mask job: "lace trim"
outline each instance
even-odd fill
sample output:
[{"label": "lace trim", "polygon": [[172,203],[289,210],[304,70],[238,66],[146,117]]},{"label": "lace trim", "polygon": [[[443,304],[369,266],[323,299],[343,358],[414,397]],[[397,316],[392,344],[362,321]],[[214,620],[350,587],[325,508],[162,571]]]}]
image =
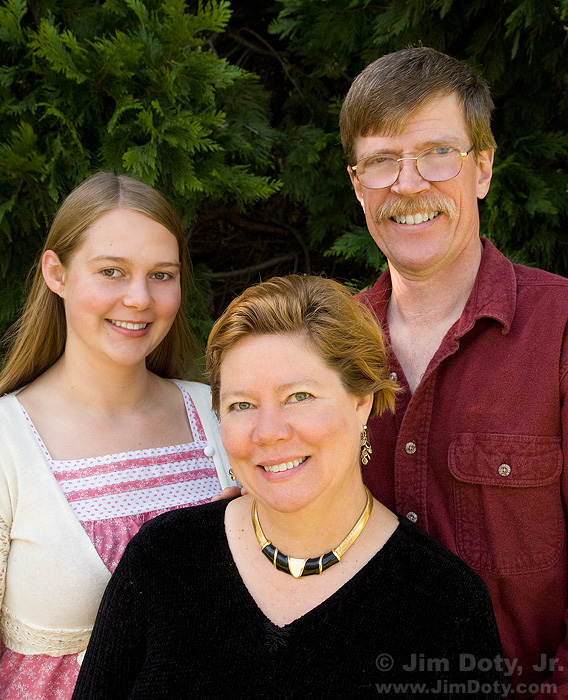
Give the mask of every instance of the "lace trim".
[{"label": "lace trim", "polygon": [[0,607],[1,609],[5,589],[6,581],[7,564],[10,547],[10,531],[8,526],[4,520],[0,517]]},{"label": "lace trim", "polygon": [[19,620],[12,611],[4,606],[0,614],[0,635],[8,648],[17,653],[26,655],[41,654],[52,656],[60,656],[82,652],[86,649],[92,629],[79,629],[75,630],[42,628]]}]

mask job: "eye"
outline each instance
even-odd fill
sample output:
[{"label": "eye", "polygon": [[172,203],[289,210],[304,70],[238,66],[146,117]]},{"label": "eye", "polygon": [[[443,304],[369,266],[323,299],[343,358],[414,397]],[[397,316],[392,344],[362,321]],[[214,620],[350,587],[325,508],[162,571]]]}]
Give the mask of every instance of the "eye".
[{"label": "eye", "polygon": [[158,280],[160,281],[164,281],[170,279],[174,278],[173,277],[170,273],[162,272],[157,272],[152,275],[153,278]]},{"label": "eye", "polygon": [[102,275],[106,277],[111,278],[117,277],[120,275],[120,271],[115,268],[106,268],[101,271]]},{"label": "eye", "polygon": [[239,401],[241,402],[236,402],[230,405],[229,407],[229,411],[245,411],[251,408],[252,404],[249,402],[243,401]]},{"label": "eye", "polygon": [[395,159],[389,156],[380,154],[377,154],[370,157],[364,161],[363,165],[365,169],[377,167]]},{"label": "eye", "polygon": [[427,153],[429,153],[433,155],[447,155],[456,149],[450,147],[440,146],[429,150]]},{"label": "eye", "polygon": [[292,394],[289,400],[290,403],[298,403],[303,402],[314,397],[308,392],[301,391],[296,393]]}]

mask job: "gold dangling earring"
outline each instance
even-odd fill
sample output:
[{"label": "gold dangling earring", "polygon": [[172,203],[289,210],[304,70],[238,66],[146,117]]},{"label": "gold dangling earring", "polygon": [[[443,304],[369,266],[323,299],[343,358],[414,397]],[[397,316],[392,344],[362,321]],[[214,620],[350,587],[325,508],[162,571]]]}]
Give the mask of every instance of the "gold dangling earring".
[{"label": "gold dangling earring", "polygon": [[372,454],[372,448],[368,440],[367,435],[367,425],[364,425],[361,433],[360,444],[361,452],[360,457],[363,465],[367,465],[370,459],[370,455]]},{"label": "gold dangling earring", "polygon": [[236,479],[236,477],[231,467],[229,470],[229,474],[232,481],[235,481]]}]

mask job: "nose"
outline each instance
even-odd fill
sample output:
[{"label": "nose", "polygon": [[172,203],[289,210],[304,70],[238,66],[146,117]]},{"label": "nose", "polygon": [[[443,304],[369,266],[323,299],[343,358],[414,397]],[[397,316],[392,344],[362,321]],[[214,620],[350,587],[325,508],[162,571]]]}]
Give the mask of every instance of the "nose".
[{"label": "nose", "polygon": [[394,184],[391,186],[391,190],[398,194],[407,196],[427,191],[430,187],[430,183],[421,176],[418,170],[417,163],[417,159],[412,157],[408,157],[399,159],[399,172],[398,177]]},{"label": "nose", "polygon": [[258,410],[252,438],[255,444],[262,445],[270,445],[282,441],[290,439],[292,435],[292,429],[285,417],[283,409],[279,407],[266,407]]},{"label": "nose", "polygon": [[123,299],[124,306],[140,309],[146,309],[153,305],[153,298],[149,287],[149,283],[146,277],[132,277],[128,282]]}]

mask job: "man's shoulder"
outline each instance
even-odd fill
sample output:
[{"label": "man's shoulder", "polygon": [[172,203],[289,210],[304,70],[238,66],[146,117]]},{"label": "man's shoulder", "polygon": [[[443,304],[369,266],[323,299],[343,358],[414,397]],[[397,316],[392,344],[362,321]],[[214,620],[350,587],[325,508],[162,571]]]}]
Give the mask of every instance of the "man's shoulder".
[{"label": "man's shoulder", "polygon": [[517,287],[517,294],[516,309],[524,314],[536,311],[547,317],[555,327],[560,328],[568,322],[568,279],[564,277],[539,269],[517,264],[513,264]]},{"label": "man's shoulder", "polygon": [[537,268],[519,264],[512,264],[514,269],[518,284],[527,285],[532,285],[556,288],[560,290],[568,290],[568,278]]},{"label": "man's shoulder", "polygon": [[534,267],[512,262],[487,239],[483,239],[485,251],[471,299],[475,302],[475,312],[491,316],[500,320],[508,327],[520,318],[537,313],[554,319],[555,327],[560,328],[568,317],[568,278]]},{"label": "man's shoulder", "polygon": [[493,274],[497,273],[504,275],[507,269],[512,270],[518,285],[535,285],[555,287],[562,289],[568,288],[568,278],[552,273],[536,267],[512,262],[487,238],[482,238],[485,251],[484,258],[487,258],[488,268],[488,273]]}]

